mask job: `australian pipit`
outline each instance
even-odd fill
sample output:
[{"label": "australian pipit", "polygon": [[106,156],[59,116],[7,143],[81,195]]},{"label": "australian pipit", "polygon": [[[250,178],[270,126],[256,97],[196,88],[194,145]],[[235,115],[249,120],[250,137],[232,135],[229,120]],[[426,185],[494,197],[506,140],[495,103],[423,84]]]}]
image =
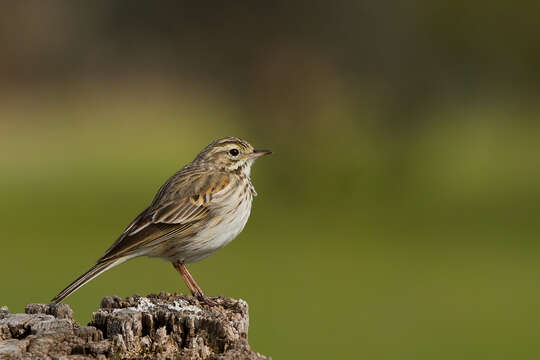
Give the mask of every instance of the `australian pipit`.
[{"label": "australian pipit", "polygon": [[107,270],[135,257],[144,256],[161,258],[171,262],[180,273],[191,293],[198,298],[210,302],[184,265],[197,262],[211,255],[234,239],[243,229],[250,215],[252,199],[257,194],[250,180],[250,169],[256,158],[272,153],[268,150],[256,150],[246,141],[231,136],[214,141],[207,146],[189,163],[167,180],[157,193],[149,206],[137,216],[92,268],[59,293],[52,301],[58,303],[88,282]]}]

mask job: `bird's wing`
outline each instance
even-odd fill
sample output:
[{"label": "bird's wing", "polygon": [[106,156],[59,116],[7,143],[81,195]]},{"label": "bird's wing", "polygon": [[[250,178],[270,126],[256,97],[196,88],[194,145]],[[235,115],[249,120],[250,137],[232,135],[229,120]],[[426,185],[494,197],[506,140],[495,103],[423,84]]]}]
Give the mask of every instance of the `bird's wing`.
[{"label": "bird's wing", "polygon": [[99,262],[132,254],[141,251],[144,255],[144,249],[171,238],[179,239],[188,237],[193,234],[208,221],[213,205],[214,194],[225,192],[234,185],[231,176],[225,173],[184,172],[180,171],[168,180],[159,190],[151,205],[138,216],[134,220],[99,260]]}]

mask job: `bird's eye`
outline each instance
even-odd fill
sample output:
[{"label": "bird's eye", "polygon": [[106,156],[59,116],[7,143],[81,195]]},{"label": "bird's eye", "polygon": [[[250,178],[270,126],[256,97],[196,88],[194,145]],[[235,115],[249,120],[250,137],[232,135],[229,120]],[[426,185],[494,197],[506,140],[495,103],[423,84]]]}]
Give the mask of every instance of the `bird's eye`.
[{"label": "bird's eye", "polygon": [[237,156],[239,153],[238,149],[234,149],[236,148],[232,149],[228,152],[233,156]]}]

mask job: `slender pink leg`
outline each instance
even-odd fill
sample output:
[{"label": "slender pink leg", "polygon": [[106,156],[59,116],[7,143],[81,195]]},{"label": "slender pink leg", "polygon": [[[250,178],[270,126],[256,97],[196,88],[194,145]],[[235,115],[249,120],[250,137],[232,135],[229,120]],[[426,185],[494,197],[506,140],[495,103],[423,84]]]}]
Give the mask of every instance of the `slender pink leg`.
[{"label": "slender pink leg", "polygon": [[204,294],[202,290],[193,277],[190,273],[185,265],[181,263],[172,263],[176,270],[177,269],[193,296],[197,298],[198,300],[206,303],[210,305],[216,305],[216,303],[206,296]]},{"label": "slender pink leg", "polygon": [[193,286],[192,282],[191,281],[192,278],[184,264],[178,263],[173,263],[173,265],[178,272],[179,272],[188,288],[192,294],[193,296],[198,297],[201,295],[205,296],[202,293],[202,291],[199,293],[197,288]]}]

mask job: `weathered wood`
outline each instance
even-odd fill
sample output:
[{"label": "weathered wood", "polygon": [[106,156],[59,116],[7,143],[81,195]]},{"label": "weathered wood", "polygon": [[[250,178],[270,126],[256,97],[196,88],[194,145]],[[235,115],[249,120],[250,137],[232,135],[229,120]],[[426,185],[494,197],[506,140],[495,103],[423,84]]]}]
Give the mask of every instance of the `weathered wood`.
[{"label": "weathered wood", "polygon": [[30,304],[25,307],[25,314],[11,314],[6,307],[0,308],[0,359],[224,359],[266,359],[266,357],[252,351],[247,341],[249,324],[248,305],[245,301],[221,297],[215,299],[216,305],[203,304],[191,296],[162,293],[145,297],[135,296],[124,299],[107,297],[103,298],[100,309],[93,313],[93,320],[86,326],[80,325],[73,320],[73,313],[68,304]]}]

